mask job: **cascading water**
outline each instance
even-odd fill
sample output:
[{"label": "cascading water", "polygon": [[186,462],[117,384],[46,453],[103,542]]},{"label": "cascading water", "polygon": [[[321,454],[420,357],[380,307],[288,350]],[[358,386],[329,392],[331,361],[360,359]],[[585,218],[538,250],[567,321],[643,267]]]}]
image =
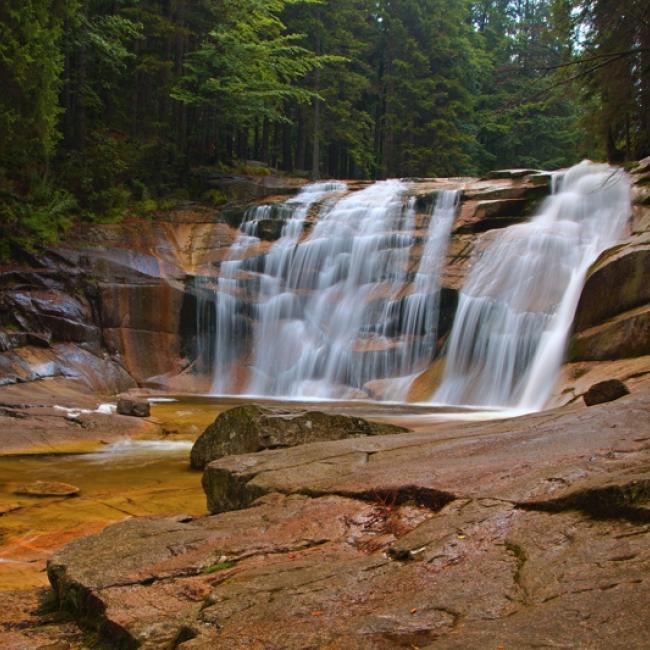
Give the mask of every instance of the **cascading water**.
[{"label": "cascading water", "polygon": [[267,300],[258,306],[258,322],[251,367],[253,374],[248,393],[280,396],[333,398],[350,396],[367,381],[390,372],[391,351],[382,334],[386,326],[386,303],[397,295],[405,281],[412,235],[401,230],[413,216],[411,211],[403,209],[404,184],[398,181],[384,181],[349,195],[322,211],[310,234],[281,262],[282,251],[271,255],[266,266],[271,273],[265,275],[261,286],[267,285]]},{"label": "cascading water", "polygon": [[561,365],[575,310],[588,268],[600,252],[615,244],[621,235],[630,212],[630,185],[625,174],[608,166],[584,162],[570,169],[561,177],[558,192],[547,199],[540,214],[529,222],[506,229],[481,256],[473,268],[460,297],[459,305],[449,342],[446,368],[441,385],[432,399],[436,403],[512,407],[533,411],[543,408],[552,390]]},{"label": "cascading water", "polygon": [[[439,277],[458,201],[459,191],[441,191],[423,241],[419,264],[414,270],[411,256],[417,240],[415,198],[406,200],[407,185],[396,180],[380,182],[341,198],[340,194],[348,188],[342,183],[318,183],[307,186],[295,197],[277,206],[261,206],[249,211],[222,267],[213,302],[213,393],[237,392],[241,394],[309,398],[354,398],[368,381],[384,378],[404,378],[390,384],[386,397],[402,399],[414,374],[424,369],[432,357],[436,342],[439,297]],[[263,253],[264,245],[256,234],[263,223],[275,217],[285,220],[280,238]],[[306,235],[305,221],[313,207],[319,218]]]},{"label": "cascading water", "polygon": [[[255,207],[246,213],[237,238],[229,250],[228,257],[221,265],[214,301],[215,323],[214,359],[212,393],[222,394],[232,391],[236,379],[232,374],[232,363],[243,353],[242,345],[251,335],[250,301],[243,299],[261,291],[269,296],[278,291],[279,284],[273,282],[272,277],[274,272],[279,275],[285,271],[294,249],[302,233],[305,219],[312,205],[335,193],[346,190],[346,184],[341,182],[325,182],[311,184],[302,189],[298,194],[279,206],[263,205]],[[260,246],[262,242],[257,235],[259,223],[273,218],[285,220],[280,237],[264,258],[264,268],[260,277],[257,268],[260,257],[248,255],[253,247]]]},{"label": "cascading water", "polygon": [[438,195],[430,220],[423,251],[413,283],[411,292],[405,297],[402,321],[402,337],[398,375],[405,379],[397,383],[390,397],[396,400],[402,400],[406,398],[414,374],[423,371],[432,358],[434,351],[438,333],[440,298],[440,279],[452,228],[461,194],[461,190],[443,190]]}]

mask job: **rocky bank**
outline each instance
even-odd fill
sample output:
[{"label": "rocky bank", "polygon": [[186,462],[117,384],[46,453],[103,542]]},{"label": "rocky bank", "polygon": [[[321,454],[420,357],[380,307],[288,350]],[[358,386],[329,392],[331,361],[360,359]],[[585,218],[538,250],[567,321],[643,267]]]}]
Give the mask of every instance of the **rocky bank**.
[{"label": "rocky bank", "polygon": [[[246,210],[254,201],[279,202],[301,186],[294,179],[264,178],[218,179],[231,201],[220,210],[189,203],[149,219],[130,218],[121,224],[90,226],[69,233],[59,245],[34,254],[22,253],[21,263],[0,269],[0,387],[50,380],[49,388],[72,388],[81,392],[111,394],[127,390],[137,385],[191,392],[204,391],[209,387],[209,370],[198,352],[211,342],[201,341],[197,326],[197,309],[202,300],[210,299],[220,265],[237,235]],[[487,245],[496,230],[527,218],[549,191],[550,176],[529,170],[504,172],[487,179],[409,179],[410,194],[417,199],[416,239],[423,240],[431,208],[440,189],[463,188],[462,202],[454,229],[443,281],[441,334],[450,330],[457,299],[456,294],[466,274],[473,252]],[[262,243],[246,251],[246,256],[259,257],[278,238],[285,212],[274,211]],[[414,245],[409,265],[416,270],[424,246]],[[368,183],[351,181],[347,191],[361,190]],[[382,354],[374,349],[361,353]],[[368,387],[368,395],[379,395]]]},{"label": "rocky bank", "polygon": [[48,573],[61,606],[72,610],[77,619],[116,647],[171,648],[343,648],[537,648],[541,647],[646,648],[650,630],[646,604],[650,593],[650,382],[644,382],[629,396],[590,409],[582,404],[512,420],[430,426],[426,432],[349,439],[223,458],[208,465],[203,482],[212,516],[132,519],[69,545],[49,562]]}]

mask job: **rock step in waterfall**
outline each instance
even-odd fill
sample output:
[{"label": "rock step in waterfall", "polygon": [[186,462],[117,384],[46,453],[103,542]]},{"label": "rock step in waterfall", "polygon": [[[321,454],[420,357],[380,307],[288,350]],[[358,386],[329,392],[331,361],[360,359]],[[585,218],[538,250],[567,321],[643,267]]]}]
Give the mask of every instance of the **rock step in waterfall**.
[{"label": "rock step in waterfall", "polygon": [[[383,399],[406,401],[412,381],[439,355],[446,368],[432,401],[445,404],[538,409],[546,402],[558,373],[585,273],[600,252],[617,242],[630,213],[630,189],[627,175],[608,166],[584,163],[551,177],[553,192],[530,221],[501,229],[474,262],[460,294],[459,305],[448,340],[438,338],[441,280],[462,189],[438,191],[426,221],[419,215],[407,181],[382,181],[352,192],[342,182],[311,183],[283,204],[257,206],[247,213],[238,236],[222,265],[207,319],[215,330],[210,350],[203,352],[213,360],[213,392],[304,399],[365,399],[373,382],[388,380]],[[271,221],[282,226],[274,243],[263,242]]]}]

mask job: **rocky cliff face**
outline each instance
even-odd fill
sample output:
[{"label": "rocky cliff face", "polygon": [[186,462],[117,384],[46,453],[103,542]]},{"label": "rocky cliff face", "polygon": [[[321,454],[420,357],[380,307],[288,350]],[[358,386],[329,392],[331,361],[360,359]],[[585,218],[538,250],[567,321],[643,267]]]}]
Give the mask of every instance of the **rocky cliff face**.
[{"label": "rocky cliff face", "polygon": [[[22,265],[0,270],[0,385],[54,378],[96,392],[115,393],[138,384],[192,391],[208,389],[207,369],[196,363],[197,351],[196,312],[198,299],[207,298],[237,232],[247,203],[240,203],[217,210],[189,204],[152,220],[130,220],[118,225],[91,226],[73,233],[57,247],[24,259]],[[582,361],[648,354],[648,309],[647,282],[650,251],[648,189],[650,166],[646,160],[635,172],[635,212],[630,239],[621,247],[606,254],[593,268],[578,311],[571,358]],[[442,335],[450,328],[456,302],[455,294],[461,287],[474,254],[487,246],[499,229],[526,219],[549,191],[550,176],[530,170],[497,172],[484,179],[410,179],[411,192],[417,201],[416,236],[423,239],[425,223],[439,190],[463,187],[462,203],[454,226],[443,276]],[[252,181],[245,182],[246,199],[277,201],[299,188],[297,182],[271,182],[267,179],[252,192]],[[246,252],[252,257],[262,255],[280,231],[282,212],[274,215],[261,245]],[[416,270],[423,247],[415,245],[409,265]],[[613,281],[623,291],[602,297]],[[369,387],[370,394],[381,396],[381,386]],[[350,191],[359,190],[366,183],[350,183]]]}]

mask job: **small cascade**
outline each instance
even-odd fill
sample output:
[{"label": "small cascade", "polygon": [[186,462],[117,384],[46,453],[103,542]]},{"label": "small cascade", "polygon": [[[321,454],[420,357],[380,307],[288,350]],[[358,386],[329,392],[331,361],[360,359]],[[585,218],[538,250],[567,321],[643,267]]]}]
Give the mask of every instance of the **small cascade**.
[{"label": "small cascade", "polygon": [[214,359],[214,366],[212,392],[221,393],[228,391],[232,382],[227,370],[235,359],[242,353],[242,343],[249,337],[249,323],[241,297],[242,293],[246,291],[246,278],[241,278],[247,267],[247,254],[252,247],[260,244],[260,240],[257,236],[257,227],[260,222],[271,217],[272,206],[260,205],[247,211],[235,241],[229,249],[228,256],[221,264],[215,295],[214,310],[215,314]]},{"label": "small cascade", "polygon": [[398,375],[405,378],[396,384],[390,396],[393,400],[402,400],[406,398],[414,374],[423,372],[433,356],[438,336],[438,330],[440,299],[440,281],[449,241],[461,194],[461,190],[443,190],[438,194],[430,220],[424,243],[424,247],[410,293],[405,297],[402,319],[402,340],[400,352]]},{"label": "small cascade", "polygon": [[368,380],[388,375],[393,371],[394,353],[384,334],[389,327],[388,321],[398,318],[386,305],[396,297],[406,281],[410,248],[413,242],[411,230],[415,211],[404,208],[405,185],[398,181],[383,181],[343,198],[333,205],[322,207],[318,220],[307,237],[291,250],[281,242],[269,255],[264,267],[251,366],[252,376],[248,389],[249,394],[298,397],[338,398],[355,396],[355,391]]},{"label": "small cascade", "polygon": [[630,187],[626,174],[608,166],[584,162],[570,169],[561,177],[553,177],[559,184],[558,191],[547,199],[539,215],[527,223],[507,228],[477,260],[463,289],[449,343],[446,368],[442,383],[432,400],[439,403],[509,407],[531,410],[541,409],[550,395],[561,365],[575,310],[588,268],[602,251],[615,244],[621,235],[630,212]]},{"label": "small cascade", "polygon": [[[365,395],[361,391],[368,382],[379,379],[391,379],[383,394],[389,399],[404,399],[413,376],[428,366],[436,347],[441,272],[460,191],[440,191],[425,233],[418,233],[415,198],[407,198],[408,185],[396,180],[379,182],[341,197],[347,186],[336,182],[308,184],[297,196],[277,206],[260,206],[249,211],[221,269],[211,313],[212,320],[213,392],[300,398],[353,398]],[[271,218],[284,221],[279,239],[270,245],[260,241],[260,230]],[[413,250],[420,255],[414,269]]]},{"label": "small cascade", "polygon": [[[227,259],[222,262],[214,299],[214,353],[212,393],[225,394],[234,390],[236,379],[231,372],[232,363],[242,355],[252,334],[252,326],[250,309],[251,299],[261,291],[270,296],[277,289],[270,278],[275,274],[282,274],[286,268],[292,252],[302,233],[305,219],[312,205],[323,200],[326,196],[347,189],[344,182],[324,182],[307,185],[295,196],[279,206],[259,205],[246,211],[238,236],[229,250]],[[251,255],[251,250],[263,244],[258,236],[258,224],[272,219],[284,220],[280,238],[271,248],[268,254],[263,259],[263,268],[260,276],[258,267],[260,262],[259,256]]]}]

